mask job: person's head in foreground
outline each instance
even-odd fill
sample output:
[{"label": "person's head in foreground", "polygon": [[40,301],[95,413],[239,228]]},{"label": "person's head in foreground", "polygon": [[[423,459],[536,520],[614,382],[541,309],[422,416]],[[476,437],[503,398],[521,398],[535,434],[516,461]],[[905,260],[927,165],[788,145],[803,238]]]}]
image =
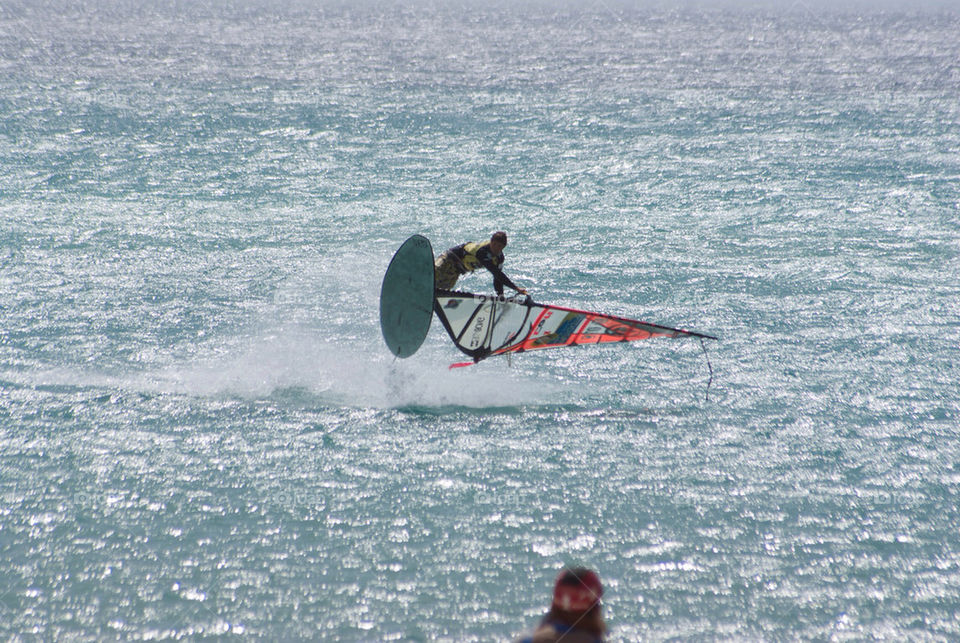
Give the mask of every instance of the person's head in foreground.
[{"label": "person's head in foreground", "polygon": [[533,634],[519,640],[523,642],[544,643],[561,641],[568,643],[593,642],[602,641],[606,630],[601,611],[602,584],[597,574],[589,569],[579,567],[564,569],[558,575],[555,582],[552,603],[546,616]]}]

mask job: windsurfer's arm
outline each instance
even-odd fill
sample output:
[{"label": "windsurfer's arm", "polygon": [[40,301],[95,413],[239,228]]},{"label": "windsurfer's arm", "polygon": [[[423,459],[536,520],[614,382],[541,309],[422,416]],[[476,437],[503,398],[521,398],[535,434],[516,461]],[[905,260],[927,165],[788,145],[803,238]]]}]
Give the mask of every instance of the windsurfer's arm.
[{"label": "windsurfer's arm", "polygon": [[484,267],[494,275],[494,288],[498,295],[502,295],[504,284],[514,290],[521,294],[526,294],[527,291],[515,285],[492,260],[492,256],[487,252],[478,253],[477,257]]}]

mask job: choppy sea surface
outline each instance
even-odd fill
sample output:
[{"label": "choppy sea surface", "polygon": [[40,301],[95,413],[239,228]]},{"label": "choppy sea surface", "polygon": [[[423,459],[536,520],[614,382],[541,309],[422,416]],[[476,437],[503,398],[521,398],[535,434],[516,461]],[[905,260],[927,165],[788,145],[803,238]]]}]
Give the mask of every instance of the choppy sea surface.
[{"label": "choppy sea surface", "polygon": [[[956,6],[789,6],[471,3],[94,2],[3,2],[0,13],[0,637],[26,640],[125,639],[507,640],[534,624],[547,607],[554,575],[563,564],[594,567],[606,585],[604,613],[613,639],[958,639],[960,620],[960,13]],[[437,250],[507,229],[507,274],[543,302],[609,312],[718,335],[707,347],[713,380],[699,343],[675,340],[532,353],[449,372],[458,355],[436,322],[417,356],[394,361],[379,336],[379,282],[395,248],[413,232],[429,236]],[[489,293],[490,276],[472,275],[460,287]]]}]

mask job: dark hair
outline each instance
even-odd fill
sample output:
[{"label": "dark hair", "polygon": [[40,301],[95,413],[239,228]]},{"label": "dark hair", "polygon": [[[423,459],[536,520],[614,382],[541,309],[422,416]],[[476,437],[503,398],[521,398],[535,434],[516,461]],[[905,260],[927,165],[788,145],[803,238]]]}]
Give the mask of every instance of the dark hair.
[{"label": "dark hair", "polygon": [[588,588],[595,591],[595,587],[599,590],[599,594],[602,595],[602,589],[599,587],[600,583],[599,579],[595,572],[587,568],[581,567],[563,569],[556,580],[556,585],[561,585]]},{"label": "dark hair", "polygon": [[504,245],[507,245],[507,234],[503,231],[498,231],[493,233],[491,237],[491,242],[498,242]]},{"label": "dark hair", "polygon": [[580,585],[582,577],[583,578],[594,572],[586,568],[582,567],[576,567],[574,568],[565,568],[560,574],[557,582],[564,585]]}]

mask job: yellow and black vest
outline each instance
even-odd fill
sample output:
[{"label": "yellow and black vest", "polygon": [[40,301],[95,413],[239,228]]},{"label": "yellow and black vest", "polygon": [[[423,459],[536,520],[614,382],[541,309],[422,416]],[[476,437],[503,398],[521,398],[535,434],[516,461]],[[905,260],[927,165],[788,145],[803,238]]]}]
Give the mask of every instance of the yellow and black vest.
[{"label": "yellow and black vest", "polygon": [[[465,243],[450,250],[452,253],[459,258],[465,271],[472,272],[483,265],[477,257],[478,252],[482,249],[487,249],[490,245],[490,241],[488,240],[480,243],[474,242]],[[504,261],[504,257],[502,253],[498,255],[492,255],[492,260],[495,266],[500,267]]]}]

